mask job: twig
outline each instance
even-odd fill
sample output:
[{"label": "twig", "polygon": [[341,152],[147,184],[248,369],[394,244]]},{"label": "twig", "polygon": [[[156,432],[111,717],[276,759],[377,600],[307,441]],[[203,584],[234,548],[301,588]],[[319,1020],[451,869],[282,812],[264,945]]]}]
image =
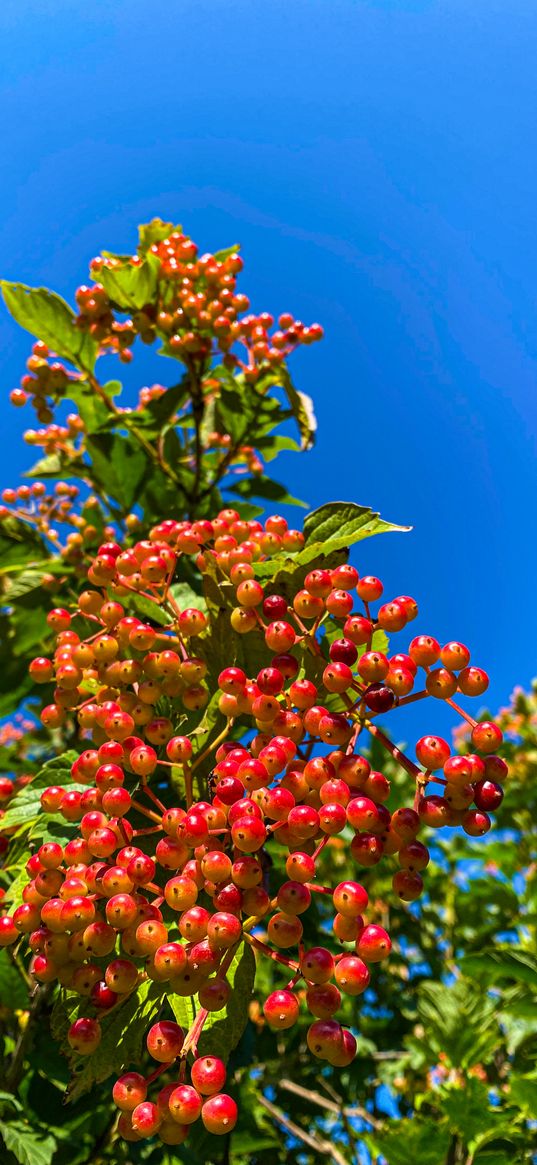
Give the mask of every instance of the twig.
[{"label": "twig", "polygon": [[11,1092],[16,1092],[24,1073],[25,1058],[33,1039],[37,1023],[51,993],[51,984],[44,984],[37,989],[30,1005],[28,1020],[17,1041],[10,1065],[5,1075],[5,1090]]},{"label": "twig", "polygon": [[[357,1117],[362,1119],[374,1128],[380,1128],[380,1123],[364,1108],[360,1106],[344,1106],[342,1098],[331,1100],[323,1096],[320,1092],[302,1087],[291,1080],[285,1078],[277,1082],[278,1087],[302,1097],[336,1115],[340,1115],[343,1119]],[[336,1098],[338,1094],[323,1082],[323,1086]]]},{"label": "twig", "polygon": [[349,1165],[348,1159],[342,1155],[337,1147],[331,1142],[322,1138],[313,1136],[292,1121],[278,1108],[263,1096],[260,1096],[259,1102],[273,1118],[280,1125],[292,1136],[297,1138],[316,1152],[329,1157],[337,1165]]}]

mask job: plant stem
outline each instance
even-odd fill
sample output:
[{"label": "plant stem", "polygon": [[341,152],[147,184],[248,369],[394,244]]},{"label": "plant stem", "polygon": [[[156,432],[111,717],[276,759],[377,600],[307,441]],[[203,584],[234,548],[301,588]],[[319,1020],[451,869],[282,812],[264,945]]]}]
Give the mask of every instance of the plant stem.
[{"label": "plant stem", "polygon": [[34,1037],[38,1022],[50,996],[51,984],[44,984],[36,989],[30,1005],[28,1019],[26,1025],[19,1035],[9,1067],[5,1075],[5,1090],[11,1092],[16,1092],[24,1074],[24,1062]]}]

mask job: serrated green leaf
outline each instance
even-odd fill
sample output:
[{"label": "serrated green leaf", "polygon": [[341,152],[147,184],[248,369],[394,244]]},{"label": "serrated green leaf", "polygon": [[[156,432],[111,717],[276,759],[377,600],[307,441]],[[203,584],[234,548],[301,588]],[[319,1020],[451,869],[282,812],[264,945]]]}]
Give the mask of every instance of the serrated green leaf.
[{"label": "serrated green leaf", "polygon": [[232,988],[231,994],[226,1007],[223,1011],[209,1013],[198,1045],[200,1055],[216,1054],[225,1062],[238,1043],[245,1029],[248,1019],[248,1012],[255,976],[255,958],[249,944],[245,943],[235,956],[226,977]]},{"label": "serrated green leaf", "polygon": [[85,1014],[88,1002],[65,992],[56,1003],[53,1010],[51,1028],[54,1038],[60,1041],[74,1068],[73,1075],[68,1091],[68,1099],[74,1100],[111,1075],[129,1066],[139,1064],[148,1027],[160,1010],[166,995],[165,985],[146,980],[130,995],[105,1016],[100,1019],[102,1034],[101,1043],[91,1057],[81,1058],[71,1052],[67,1043],[67,1032],[77,1016]]},{"label": "serrated green leaf", "polygon": [[98,432],[86,437],[86,447],[91,460],[91,472],[87,475],[92,477],[97,487],[118,503],[124,511],[129,511],[139,498],[144,482],[154,471],[152,463],[144,450],[118,433]]},{"label": "serrated green leaf", "polygon": [[8,1122],[0,1121],[0,1134],[7,1149],[13,1154],[20,1165],[50,1165],[57,1146],[56,1140],[50,1133],[31,1126],[25,1122],[17,1120]]},{"label": "serrated green leaf", "polygon": [[99,273],[99,279],[106,291],[111,301],[120,309],[125,311],[139,310],[152,301],[155,295],[160,267],[159,261],[153,255],[148,255],[141,263],[133,264],[131,257],[111,267],[103,266]]},{"label": "serrated green leaf", "polygon": [[368,507],[363,507],[351,502],[330,502],[309,514],[304,521],[303,530],[307,545],[297,556],[297,560],[303,562],[309,561],[309,556],[324,553],[350,546],[365,538],[376,534],[393,531],[406,532],[412,528],[388,523]]},{"label": "serrated green leaf", "polygon": [[307,504],[299,499],[289,494],[286,487],[263,474],[259,474],[252,477],[246,477],[234,485],[228,487],[228,491],[244,499],[255,498],[264,498],[280,504],[292,505],[307,508]]},{"label": "serrated green leaf", "polygon": [[17,323],[46,344],[59,356],[68,360],[84,371],[93,371],[98,347],[88,332],[77,328],[75,324],[75,314],[68,304],[59,296],[45,288],[32,288],[23,284],[2,280],[1,285],[4,300],[9,311]]},{"label": "serrated green leaf", "polygon": [[[24,1008],[28,1006],[28,990],[20,974],[14,965],[7,950],[3,947],[0,951],[0,1000],[4,1006],[9,1001],[10,1008]],[[25,881],[28,882],[28,874]]]},{"label": "serrated green leaf", "polygon": [[2,820],[2,827],[8,829],[23,825],[28,825],[42,812],[40,802],[41,791],[51,785],[66,786],[75,789],[83,790],[84,786],[72,782],[70,771],[72,763],[76,760],[78,754],[72,750],[48,761],[30,783],[22,787],[12,799]]}]

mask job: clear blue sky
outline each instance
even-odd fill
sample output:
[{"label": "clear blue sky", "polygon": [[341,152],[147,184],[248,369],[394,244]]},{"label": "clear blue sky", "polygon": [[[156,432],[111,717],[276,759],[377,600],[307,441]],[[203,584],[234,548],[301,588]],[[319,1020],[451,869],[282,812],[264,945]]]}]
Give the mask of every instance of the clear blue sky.
[{"label": "clear blue sky", "polygon": [[[289,309],[304,320],[324,323],[327,340],[294,359],[295,380],[315,397],[320,429],[316,450],[304,458],[288,455],[278,465],[290,489],[315,505],[337,496],[372,505],[390,520],[415,526],[413,534],[385,536],[362,545],[358,565],[385,578],[388,594],[415,593],[422,610],[415,628],[468,642],[476,662],[492,670],[491,703],[499,703],[537,671],[535,623],[535,485],[537,305],[537,140],[537,9],[527,0],[272,0],[264,5],[251,0],[92,0],[87,6],[67,0],[4,0],[0,10],[1,191],[0,264],[4,276],[52,286],[68,297],[86,275],[86,262],[98,249],[132,250],[137,222],[158,215],[183,222],[205,250],[240,240],[247,265],[246,288],[256,309]],[[27,353],[27,338],[2,314],[0,332],[5,409],[2,484],[12,484],[32,459],[18,435],[32,420],[6,404]],[[428,718],[429,731],[447,726],[437,704]]]}]

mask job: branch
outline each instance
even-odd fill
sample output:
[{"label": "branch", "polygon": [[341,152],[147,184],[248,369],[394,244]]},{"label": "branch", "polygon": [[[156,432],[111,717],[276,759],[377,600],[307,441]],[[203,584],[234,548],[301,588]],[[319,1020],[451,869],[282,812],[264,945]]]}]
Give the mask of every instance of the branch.
[{"label": "branch", "polygon": [[319,1137],[314,1137],[292,1121],[278,1108],[263,1096],[259,1098],[259,1102],[273,1118],[280,1125],[292,1136],[297,1138],[316,1152],[329,1157],[337,1165],[349,1165],[348,1159],[344,1157],[332,1142]]},{"label": "branch", "polygon": [[9,1068],[5,1075],[5,1091],[16,1092],[23,1076],[25,1059],[31,1045],[34,1036],[34,1032],[38,1021],[51,993],[52,984],[44,984],[37,989],[30,1005],[28,1019],[25,1028],[21,1031],[17,1041]]},{"label": "branch", "polygon": [[277,1082],[277,1086],[302,1097],[317,1105],[345,1118],[359,1117],[376,1129],[380,1128],[381,1124],[362,1106],[345,1106],[340,1096],[323,1080],[323,1085],[335,1099],[330,1100],[317,1091],[307,1089],[285,1078]]}]

